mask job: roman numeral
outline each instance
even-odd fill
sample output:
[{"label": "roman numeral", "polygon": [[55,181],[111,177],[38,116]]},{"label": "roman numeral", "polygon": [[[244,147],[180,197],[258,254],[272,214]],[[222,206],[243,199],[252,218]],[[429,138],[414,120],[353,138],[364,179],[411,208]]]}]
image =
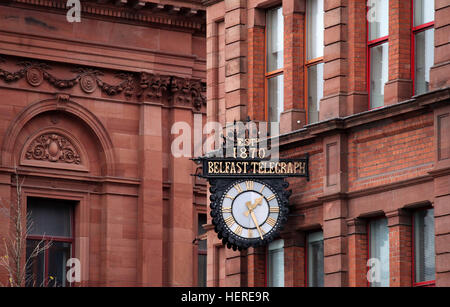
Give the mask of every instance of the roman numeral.
[{"label": "roman numeral", "polygon": [[232,227],[230,226],[234,225],[235,221],[233,217],[234,216],[230,216],[224,220],[228,227]]},{"label": "roman numeral", "polygon": [[241,184],[237,184],[233,187],[239,192],[237,193],[242,193],[243,191],[240,185]]},{"label": "roman numeral", "polygon": [[262,185],[262,189],[261,187],[260,191],[261,195],[264,189],[265,189],[265,185]]},{"label": "roman numeral", "polygon": [[276,220],[274,218],[270,217],[269,217],[266,222],[268,222],[266,223],[273,227],[276,225]]},{"label": "roman numeral", "polygon": [[253,190],[254,188],[254,182],[252,181],[247,181],[245,182],[247,190]]},{"label": "roman numeral", "polygon": [[234,233],[239,236],[241,236],[243,228],[240,226],[239,226],[235,229]]},{"label": "roman numeral", "polygon": [[269,202],[274,199],[275,199],[276,195],[275,197],[275,194],[271,195],[271,196],[267,198],[268,203]]},{"label": "roman numeral", "polygon": [[271,212],[269,213],[279,213],[280,210],[279,207],[270,207],[269,211]]},{"label": "roman numeral", "polygon": [[251,238],[253,237],[253,234],[252,229],[248,229],[248,237]]},{"label": "roman numeral", "polygon": [[235,198],[229,195],[226,195],[225,198],[230,198],[228,199],[234,200]]},{"label": "roman numeral", "polygon": [[222,210],[223,213],[231,213],[232,211],[231,207],[223,207]]}]

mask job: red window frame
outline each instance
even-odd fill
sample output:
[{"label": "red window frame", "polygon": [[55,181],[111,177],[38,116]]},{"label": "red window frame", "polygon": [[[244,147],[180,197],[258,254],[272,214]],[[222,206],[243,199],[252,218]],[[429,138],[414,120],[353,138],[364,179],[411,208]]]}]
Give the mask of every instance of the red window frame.
[{"label": "red window frame", "polygon": [[[366,84],[368,96],[368,110],[372,110],[377,109],[382,107],[384,106],[373,108],[371,106],[371,85],[370,87],[371,72],[370,65],[371,61],[370,52],[372,48],[382,44],[387,43],[389,44],[389,35],[372,40],[369,40],[369,21],[367,17],[369,12],[369,7],[366,2],[366,35],[367,49],[366,53],[367,63],[366,70],[367,68],[367,73]],[[388,23],[389,21],[389,16],[388,18]]]},{"label": "red window frame", "polygon": [[[308,79],[308,68],[324,63],[324,56],[319,57],[308,60],[308,35],[307,37],[308,30],[307,26],[308,24],[308,20],[307,18],[308,14],[306,11],[304,21],[304,38],[303,42],[304,48],[304,85],[304,101],[306,120],[306,124],[312,124],[310,121],[309,114],[308,91],[309,86]],[[308,6],[306,3],[306,7]],[[320,115],[320,110],[319,113]]]},{"label": "red window frame", "polygon": [[427,281],[421,282],[415,282],[415,232],[414,213],[418,211],[422,211],[432,209],[434,208],[431,206],[427,206],[425,207],[416,209],[411,216],[412,230],[411,234],[412,240],[411,248],[412,262],[412,283],[413,287],[435,287],[436,281],[436,280]]},{"label": "red window frame", "polygon": [[416,75],[415,68],[416,70],[415,63],[415,38],[418,33],[426,31],[430,29],[434,28],[435,22],[436,21],[429,22],[418,26],[414,26],[414,0],[410,0],[411,2],[411,76],[413,84],[412,94],[413,96],[415,95],[416,85],[416,81],[415,76]]},{"label": "red window frame", "polygon": [[[75,257],[75,223],[74,219],[75,209],[73,206],[70,211],[71,237],[50,236],[28,235],[26,237],[26,242],[31,241],[42,241],[46,246],[52,242],[56,242],[71,243],[71,258]],[[43,275],[44,281],[43,287],[48,287],[49,275],[48,277],[49,257],[49,249],[47,249],[43,252],[44,254],[44,266],[45,270]],[[70,288],[75,284],[67,281]],[[28,198],[27,201],[28,204]]]},{"label": "red window frame", "polygon": [[[267,21],[267,12],[270,10],[282,8],[281,4],[266,9],[266,13],[265,15],[266,21],[264,31],[264,72],[265,76],[264,85],[264,97],[265,120],[268,121],[269,119],[269,110],[268,87],[269,78],[270,79],[277,77],[284,74],[284,59],[283,62],[283,67],[272,71],[268,71],[267,54],[267,37],[268,33],[267,28],[268,28]],[[284,45],[283,47],[283,58],[284,56]],[[284,26],[284,19],[283,21],[283,28]],[[283,36],[285,35],[283,30]],[[283,37],[283,41],[284,41],[284,37]]]}]

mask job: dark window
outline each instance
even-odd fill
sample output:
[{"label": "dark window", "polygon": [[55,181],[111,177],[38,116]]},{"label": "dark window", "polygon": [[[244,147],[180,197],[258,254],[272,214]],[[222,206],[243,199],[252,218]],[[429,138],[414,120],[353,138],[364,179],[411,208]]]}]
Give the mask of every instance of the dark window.
[{"label": "dark window", "polygon": [[198,239],[199,237],[198,246],[198,287],[206,287],[207,283],[207,243],[205,230],[201,227],[207,223],[207,218],[206,214],[198,214]]},{"label": "dark window", "polygon": [[41,198],[28,197],[27,202],[27,210],[29,217],[28,225],[30,230],[27,236],[27,258],[28,260],[38,244],[42,247],[46,244],[50,244],[50,247],[46,249],[38,255],[30,260],[27,267],[27,275],[26,286],[37,287],[41,286],[58,287],[69,286],[66,277],[67,269],[66,264],[68,259],[72,257],[73,251],[73,216],[74,202]]}]

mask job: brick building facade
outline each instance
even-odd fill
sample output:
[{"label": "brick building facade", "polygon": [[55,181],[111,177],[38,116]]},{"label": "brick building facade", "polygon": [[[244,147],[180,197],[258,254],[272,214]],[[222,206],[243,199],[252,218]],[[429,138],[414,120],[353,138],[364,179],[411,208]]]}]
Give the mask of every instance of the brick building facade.
[{"label": "brick building facade", "polygon": [[[450,286],[450,149],[449,145],[450,101],[450,2],[446,0],[425,1],[383,0],[378,1],[348,0],[211,0],[203,2],[207,13],[207,119],[224,124],[250,116],[254,121],[267,121],[278,117],[280,124],[280,153],[282,157],[301,157],[308,153],[310,158],[310,179],[289,179],[293,193],[290,199],[291,215],[276,247],[250,249],[240,252],[224,248],[210,224],[206,225],[208,246],[207,263],[207,286],[263,286],[268,285],[291,286],[366,286],[370,285],[393,286]],[[368,260],[374,258],[381,262],[381,280],[367,281]]]},{"label": "brick building facade", "polygon": [[[195,116],[205,117],[206,113],[206,69],[205,12],[200,1],[99,1],[81,1],[80,22],[69,23],[65,18],[69,10],[65,0],[36,1],[32,0],[0,1],[0,197],[7,213],[14,213],[9,206],[16,200],[16,169],[22,183],[23,210],[31,211],[35,226],[27,237],[27,251],[44,236],[54,241],[52,247],[33,260],[29,273],[33,285],[65,285],[65,260],[74,256],[81,261],[81,286],[190,286],[198,283],[197,270],[198,244],[191,243],[197,235],[198,216],[206,215],[205,199],[206,185],[190,176],[197,170],[195,164],[187,158],[176,158],[170,153],[171,127],[174,122],[182,121],[192,124]],[[0,214],[0,237],[7,238],[13,233],[13,222],[6,214]],[[4,269],[0,269],[0,282],[7,285],[8,277]],[[0,255],[4,256],[5,250],[2,240]]]},{"label": "brick building facade", "polygon": [[[30,275],[46,282],[64,273],[53,267],[54,259],[78,258],[81,262],[83,286],[197,286],[367,286],[368,259],[380,261],[380,281],[373,280],[369,285],[396,286],[450,286],[450,81],[449,0],[372,0],[369,8],[365,0],[230,0],[182,1],[112,0],[81,1],[81,23],[66,22],[66,0],[10,0],[0,2],[0,145],[0,197],[6,206],[16,199],[15,171],[23,181],[23,201],[39,226],[26,238],[30,246],[45,235],[56,244],[33,263]],[[250,117],[256,121],[278,121],[281,129],[280,150],[282,157],[295,158],[310,154],[310,180],[289,178],[291,194],[289,221],[277,241],[267,247],[237,252],[224,247],[214,231],[207,210],[206,183],[190,175],[199,171],[188,157],[175,158],[171,152],[172,124],[183,121],[192,126],[196,117],[225,124]],[[11,235],[12,220],[0,214],[0,237]],[[0,270],[0,281],[6,281],[8,275]]]}]

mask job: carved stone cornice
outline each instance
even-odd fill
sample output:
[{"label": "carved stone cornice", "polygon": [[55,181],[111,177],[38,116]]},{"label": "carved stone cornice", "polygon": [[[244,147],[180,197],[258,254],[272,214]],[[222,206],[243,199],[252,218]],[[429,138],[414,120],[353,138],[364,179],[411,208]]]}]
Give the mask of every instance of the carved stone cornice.
[{"label": "carved stone cornice", "polygon": [[[81,2],[81,15],[98,16],[109,18],[119,19],[141,24],[161,25],[161,26],[182,28],[203,33],[206,31],[206,22],[204,6],[198,1],[160,1],[138,0],[85,0]],[[33,6],[48,11],[52,9],[53,11],[66,14],[67,12],[67,0],[9,0],[6,4],[12,6]]]},{"label": "carved stone cornice", "polygon": [[202,106],[206,104],[206,99],[202,92],[205,92],[206,89],[202,86],[200,80],[178,78],[174,77],[172,81],[170,90],[173,96],[173,103],[177,104],[190,106],[191,104],[196,110],[200,110]]},{"label": "carved stone cornice", "polygon": [[[113,75],[119,81],[115,84],[111,84],[105,81],[103,77],[105,73],[99,70],[86,67],[80,67],[70,70],[74,75],[70,78],[60,78],[51,72],[51,67],[46,63],[31,61],[21,61],[16,64],[22,68],[12,72],[2,68],[2,64],[6,62],[4,58],[0,58],[0,80],[9,84],[25,79],[31,87],[37,88],[46,82],[57,89],[67,91],[79,86],[82,91],[87,95],[100,91],[109,96],[115,96],[122,95],[125,99],[130,100],[134,99],[139,101],[152,100],[164,98],[173,106],[192,107],[196,110],[201,110],[202,106],[206,106],[206,98],[204,94],[206,90],[204,82],[198,79],[181,78],[173,76],[154,74],[147,72],[136,73],[128,72],[117,72]],[[70,93],[64,93],[66,96]]]},{"label": "carved stone cornice", "polygon": [[171,84],[171,77],[167,76],[162,76],[158,74],[150,74],[143,71],[140,75],[139,89],[137,93],[137,97],[142,98],[158,99],[162,97],[165,92],[170,88]]}]

